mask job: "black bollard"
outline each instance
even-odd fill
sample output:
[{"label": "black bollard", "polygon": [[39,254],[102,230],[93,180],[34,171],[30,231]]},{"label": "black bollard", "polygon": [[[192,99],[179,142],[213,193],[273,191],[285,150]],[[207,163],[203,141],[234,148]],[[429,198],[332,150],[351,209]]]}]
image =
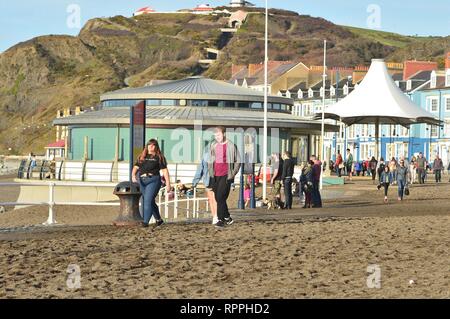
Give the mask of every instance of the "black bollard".
[{"label": "black bollard", "polygon": [[140,185],[136,183],[122,182],[115,187],[114,194],[119,197],[120,201],[120,213],[117,219],[113,223],[113,225],[118,226],[137,226],[141,224],[143,220],[140,214],[139,208],[139,204],[141,195],[140,189]]}]

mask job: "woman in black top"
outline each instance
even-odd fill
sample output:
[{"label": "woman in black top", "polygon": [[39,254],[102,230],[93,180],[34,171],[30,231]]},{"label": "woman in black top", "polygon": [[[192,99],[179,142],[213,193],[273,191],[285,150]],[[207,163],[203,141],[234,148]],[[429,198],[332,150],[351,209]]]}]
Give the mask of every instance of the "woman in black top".
[{"label": "woman in black top", "polygon": [[158,141],[152,138],[147,144],[135,165],[132,172],[132,179],[134,183],[139,183],[140,185],[143,198],[144,218],[143,226],[148,227],[152,215],[156,221],[156,226],[161,226],[164,222],[160,215],[159,209],[156,203],[156,198],[161,188],[162,184],[160,172],[162,172],[165,178],[167,192],[171,189],[169,173],[167,167],[167,162],[159,147]]}]

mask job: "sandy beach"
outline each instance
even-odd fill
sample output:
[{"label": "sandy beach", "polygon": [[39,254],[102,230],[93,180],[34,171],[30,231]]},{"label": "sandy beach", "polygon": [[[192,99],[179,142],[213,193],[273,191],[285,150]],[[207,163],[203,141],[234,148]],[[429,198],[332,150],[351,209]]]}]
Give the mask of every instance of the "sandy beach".
[{"label": "sandy beach", "polygon": [[[330,189],[330,193],[343,194],[335,199],[326,200],[324,209],[302,209],[297,205],[291,212],[258,210],[233,213],[237,223],[222,231],[217,231],[207,221],[171,223],[157,229],[120,229],[109,226],[117,215],[117,208],[65,207],[57,210],[58,220],[65,226],[25,228],[21,226],[38,224],[46,219],[46,207],[32,207],[0,214],[0,298],[354,298],[450,298],[450,183],[414,185],[408,198],[399,204],[396,200],[396,187],[391,188],[389,205],[383,204],[383,195],[368,180],[358,180],[351,184]],[[67,288],[67,268],[71,263],[80,267],[81,289]],[[381,270],[381,288],[369,289],[367,285],[368,265],[378,265]]]}]

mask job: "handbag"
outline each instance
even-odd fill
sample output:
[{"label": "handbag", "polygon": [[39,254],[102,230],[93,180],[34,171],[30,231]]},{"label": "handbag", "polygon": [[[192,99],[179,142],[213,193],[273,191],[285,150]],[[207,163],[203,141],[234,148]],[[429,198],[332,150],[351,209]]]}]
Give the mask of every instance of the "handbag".
[{"label": "handbag", "polygon": [[405,187],[404,192],[405,195],[408,196],[410,195],[410,192],[408,187]]},{"label": "handbag", "polygon": [[344,164],[342,163],[340,163],[338,167],[340,168],[338,169],[343,169],[344,168]]}]

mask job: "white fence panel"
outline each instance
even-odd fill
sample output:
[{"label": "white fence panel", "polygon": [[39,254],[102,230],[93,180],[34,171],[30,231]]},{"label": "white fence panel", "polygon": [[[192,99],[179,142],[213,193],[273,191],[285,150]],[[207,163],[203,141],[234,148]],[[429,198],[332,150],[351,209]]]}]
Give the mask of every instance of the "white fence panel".
[{"label": "white fence panel", "polygon": [[63,180],[67,180],[82,181],[83,173],[83,167],[84,163],[82,162],[73,162],[65,161],[64,164],[62,178]]},{"label": "white fence panel", "polygon": [[110,182],[112,179],[113,162],[88,162],[86,163],[85,174],[85,181],[102,182]]}]

